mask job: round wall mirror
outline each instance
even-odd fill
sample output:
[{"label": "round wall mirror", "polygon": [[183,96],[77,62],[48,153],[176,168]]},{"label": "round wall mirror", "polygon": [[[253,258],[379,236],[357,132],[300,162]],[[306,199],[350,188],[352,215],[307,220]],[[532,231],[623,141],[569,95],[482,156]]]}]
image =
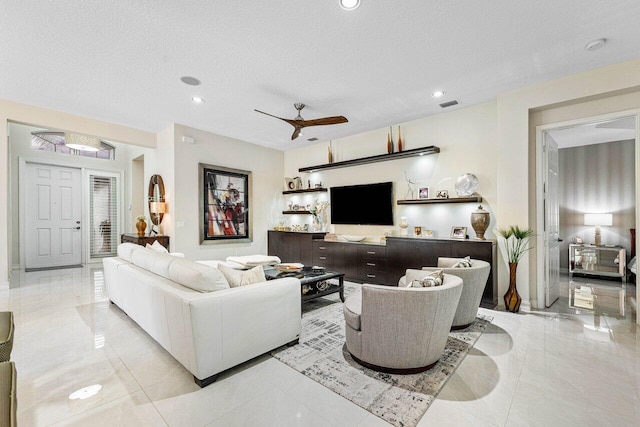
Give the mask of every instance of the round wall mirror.
[{"label": "round wall mirror", "polygon": [[149,182],[148,197],[150,217],[153,224],[158,226],[162,221],[163,215],[166,211],[165,196],[164,184],[161,176],[156,174],[151,177]]}]

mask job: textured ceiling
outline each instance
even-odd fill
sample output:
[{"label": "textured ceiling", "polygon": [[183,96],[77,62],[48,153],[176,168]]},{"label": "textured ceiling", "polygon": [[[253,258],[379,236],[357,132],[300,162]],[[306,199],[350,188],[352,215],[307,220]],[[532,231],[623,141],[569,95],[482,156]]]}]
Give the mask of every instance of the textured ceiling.
[{"label": "textured ceiling", "polygon": [[[350,13],[339,8],[337,0],[299,0],[293,1],[143,0],[77,1],[0,0],[0,97],[157,132],[173,122],[283,150],[307,144],[306,138],[334,139],[441,112],[438,102],[458,99],[463,107],[494,99],[498,92],[640,56],[640,1],[548,0],[463,0],[440,2],[417,0],[393,1],[363,0],[360,8]],[[293,102],[305,102],[304,119],[344,114],[350,123],[305,129],[302,137],[291,143],[292,128],[287,123],[253,112],[255,108],[289,119],[296,116]],[[588,53],[583,47],[588,41],[605,36],[610,42],[602,49]],[[200,87],[190,87],[179,81],[185,74],[202,80]],[[445,97],[437,102],[429,94],[440,88],[446,91]],[[207,101],[199,106],[190,101],[196,94]]]}]

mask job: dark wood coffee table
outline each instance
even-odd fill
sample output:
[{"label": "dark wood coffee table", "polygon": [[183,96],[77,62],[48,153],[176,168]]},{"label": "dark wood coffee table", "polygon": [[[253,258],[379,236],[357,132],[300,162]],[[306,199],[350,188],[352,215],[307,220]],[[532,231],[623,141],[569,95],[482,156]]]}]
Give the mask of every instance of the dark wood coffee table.
[{"label": "dark wood coffee table", "polygon": [[[319,273],[315,273],[311,271],[302,270],[298,272],[283,272],[272,267],[264,267],[265,277],[270,280],[288,277],[294,277],[299,279],[301,283],[301,298],[303,302],[318,298],[335,293],[339,293],[340,300],[344,303],[344,273],[332,271],[326,271]],[[338,279],[338,284],[329,282],[330,279]]]}]

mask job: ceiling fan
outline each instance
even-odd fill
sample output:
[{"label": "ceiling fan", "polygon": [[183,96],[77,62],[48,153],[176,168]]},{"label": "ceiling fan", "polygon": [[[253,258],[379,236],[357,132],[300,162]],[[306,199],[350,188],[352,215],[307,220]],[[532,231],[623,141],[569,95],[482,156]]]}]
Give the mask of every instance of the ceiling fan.
[{"label": "ceiling fan", "polygon": [[300,134],[302,128],[311,126],[328,125],[338,124],[348,122],[347,118],[343,116],[337,116],[327,117],[311,120],[304,120],[301,116],[301,111],[306,105],[302,103],[295,103],[294,106],[298,111],[297,117],[293,119],[286,119],[255,109],[254,111],[279,119],[288,123],[294,127],[294,131],[290,140],[295,140]]}]

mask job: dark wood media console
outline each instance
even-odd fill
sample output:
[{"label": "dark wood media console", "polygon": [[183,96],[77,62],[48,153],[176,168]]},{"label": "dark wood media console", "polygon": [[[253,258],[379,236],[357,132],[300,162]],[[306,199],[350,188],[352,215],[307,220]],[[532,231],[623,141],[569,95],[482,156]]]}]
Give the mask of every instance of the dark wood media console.
[{"label": "dark wood media console", "polygon": [[268,254],[280,257],[283,262],[300,262],[306,265],[318,265],[331,270],[345,273],[345,280],[362,283],[373,283],[391,286],[397,286],[398,281],[408,268],[419,269],[424,266],[436,266],[438,257],[463,257],[467,256],[489,262],[492,268],[483,295],[481,306],[491,308],[497,306],[498,294],[496,268],[497,250],[496,241],[410,238],[400,237],[388,237],[385,245],[363,243],[324,241],[324,233],[309,233],[268,231]]}]

